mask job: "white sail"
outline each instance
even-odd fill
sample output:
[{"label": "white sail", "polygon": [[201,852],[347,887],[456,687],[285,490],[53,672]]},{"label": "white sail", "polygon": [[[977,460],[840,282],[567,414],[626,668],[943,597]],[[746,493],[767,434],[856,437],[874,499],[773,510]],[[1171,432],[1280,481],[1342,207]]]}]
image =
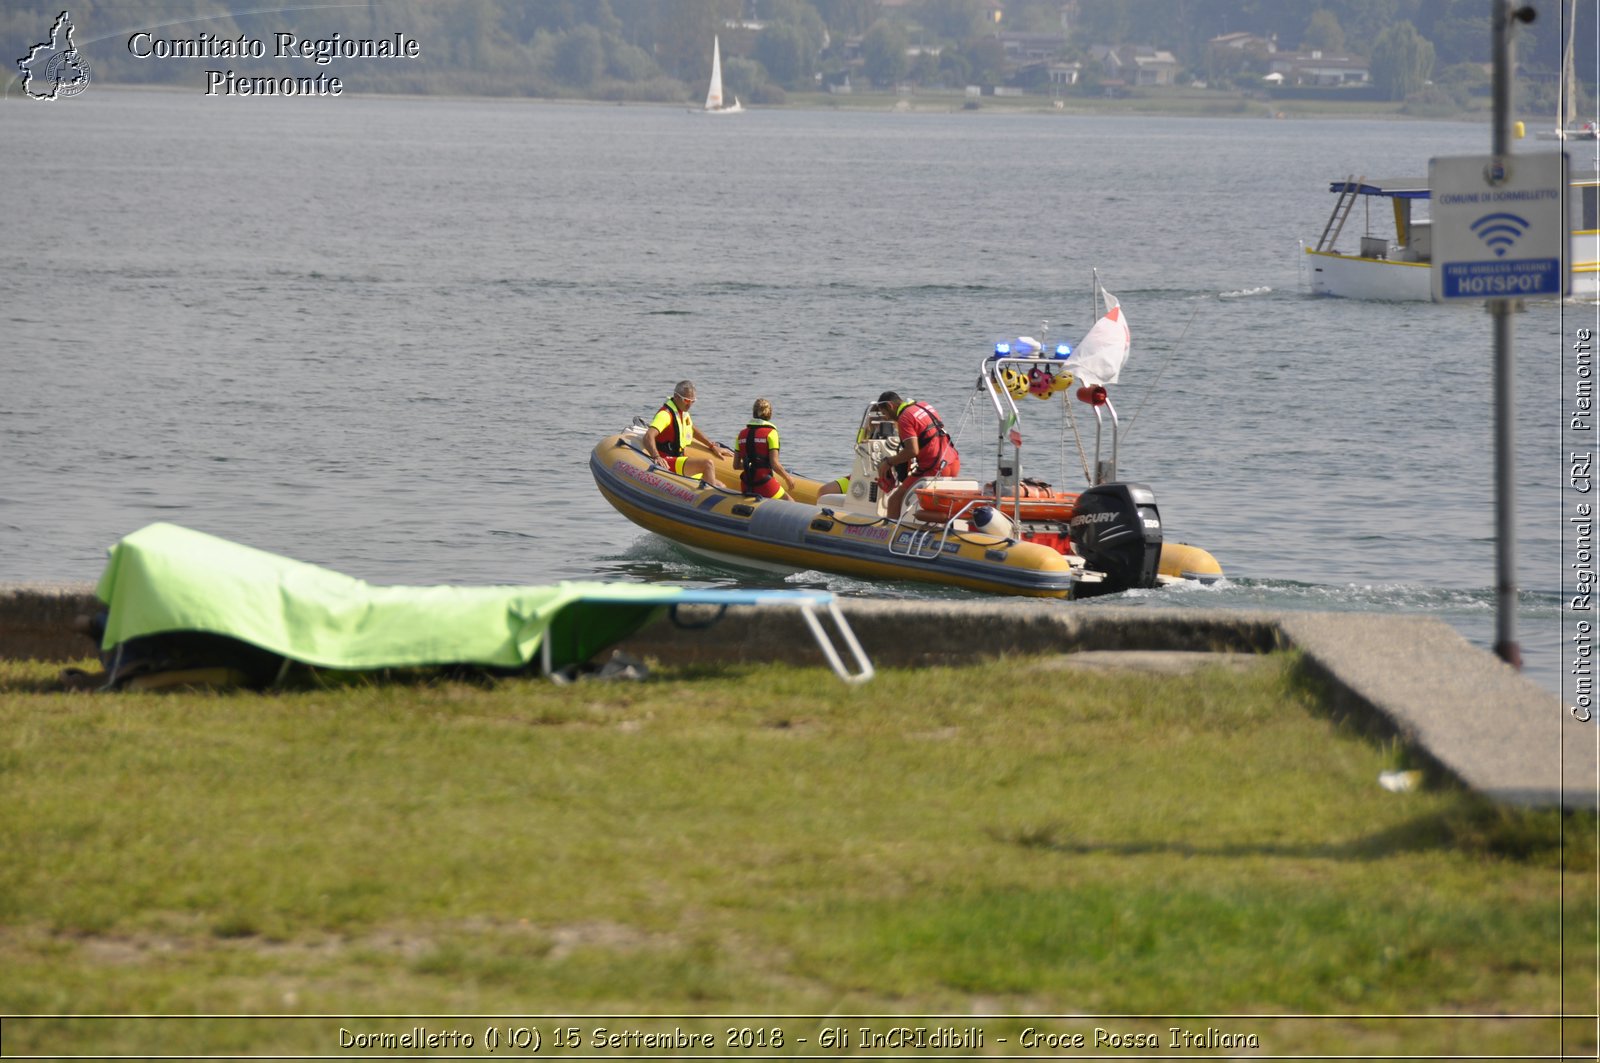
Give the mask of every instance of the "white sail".
[{"label": "white sail", "polygon": [[1572,1],[1566,26],[1566,39],[1563,52],[1563,70],[1561,87],[1559,91],[1558,130],[1567,131],[1576,124],[1577,114],[1578,84],[1575,71],[1574,52],[1577,6],[1576,0]]},{"label": "white sail", "polygon": [[718,38],[714,37],[713,59],[709,86],[705,104],[706,110],[716,110],[722,107],[723,97],[719,43]]},{"label": "white sail", "polygon": [[1555,129],[1537,133],[1536,138],[1546,140],[1593,140],[1598,139],[1594,121],[1581,121],[1578,111],[1580,96],[1580,84],[1576,76],[1574,53],[1577,0],[1573,0],[1566,17],[1562,78],[1558,94],[1558,104]]},{"label": "white sail", "polygon": [[1110,292],[1100,289],[1107,308],[1105,313],[1086,334],[1064,365],[1073,371],[1080,383],[1090,386],[1116,383],[1131,348],[1131,334],[1118,300]]},{"label": "white sail", "polygon": [[724,98],[720,59],[720,43],[718,38],[714,36],[711,73],[705,105],[698,113],[716,115],[739,114],[743,109],[737,97],[733,97],[731,104],[724,104]]}]

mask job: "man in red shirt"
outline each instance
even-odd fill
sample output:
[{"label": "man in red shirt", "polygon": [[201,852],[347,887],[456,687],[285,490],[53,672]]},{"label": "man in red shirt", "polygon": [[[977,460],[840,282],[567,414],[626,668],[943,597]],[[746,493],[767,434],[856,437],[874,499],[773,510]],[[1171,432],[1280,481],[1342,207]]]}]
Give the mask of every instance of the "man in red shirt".
[{"label": "man in red shirt", "polygon": [[959,454],[936,411],[926,403],[904,400],[895,391],[885,391],[875,405],[875,411],[881,416],[895,420],[901,446],[896,453],[880,462],[877,472],[881,479],[893,466],[906,465],[905,478],[886,499],[887,516],[897,519],[908,494],[920,480],[936,476],[951,477],[959,474],[960,466]]}]

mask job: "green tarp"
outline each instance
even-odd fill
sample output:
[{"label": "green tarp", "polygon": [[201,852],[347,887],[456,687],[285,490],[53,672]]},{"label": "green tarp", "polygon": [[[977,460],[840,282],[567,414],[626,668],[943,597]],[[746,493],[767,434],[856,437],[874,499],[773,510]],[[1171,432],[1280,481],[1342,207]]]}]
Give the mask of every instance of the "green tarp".
[{"label": "green tarp", "polygon": [[486,586],[374,586],[348,576],[164,522],[135,531],[113,546],[96,594],[109,606],[102,648],[109,651],[130,638],[190,630],[231,637],[299,662],[323,668],[354,670],[456,664],[514,668],[530,663],[548,634],[553,668],[580,663],[634,631],[684,594],[680,589],[645,585],[571,582],[548,587]]}]

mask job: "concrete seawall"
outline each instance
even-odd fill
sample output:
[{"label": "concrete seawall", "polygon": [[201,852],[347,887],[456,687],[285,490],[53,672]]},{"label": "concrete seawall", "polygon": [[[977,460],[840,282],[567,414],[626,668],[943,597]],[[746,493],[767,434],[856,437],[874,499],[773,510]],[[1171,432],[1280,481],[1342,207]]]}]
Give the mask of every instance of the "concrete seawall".
[{"label": "concrete seawall", "polygon": [[13,659],[70,660],[93,655],[98,648],[88,637],[73,631],[72,624],[77,616],[104,608],[95,596],[94,586],[86,584],[40,584],[0,585],[0,658]]},{"label": "concrete seawall", "polygon": [[[849,599],[838,603],[869,656],[880,668],[960,663],[1010,654],[1057,654],[1089,651],[1255,653],[1291,648],[1301,651],[1307,672],[1327,686],[1333,711],[1375,735],[1398,738],[1412,746],[1438,769],[1493,800],[1512,805],[1594,809],[1600,806],[1600,728],[1574,720],[1557,698],[1432,617],[1371,614],[1175,610],[1021,600],[955,602]],[[620,645],[628,653],[684,662],[772,661],[815,664],[823,659],[797,610],[774,607],[734,607],[710,630],[681,628],[666,620],[656,622]],[[0,657],[67,660],[91,656],[97,647],[72,629],[73,617],[100,609],[91,585],[0,585]],[[712,619],[715,609],[684,610],[684,619]]]}]

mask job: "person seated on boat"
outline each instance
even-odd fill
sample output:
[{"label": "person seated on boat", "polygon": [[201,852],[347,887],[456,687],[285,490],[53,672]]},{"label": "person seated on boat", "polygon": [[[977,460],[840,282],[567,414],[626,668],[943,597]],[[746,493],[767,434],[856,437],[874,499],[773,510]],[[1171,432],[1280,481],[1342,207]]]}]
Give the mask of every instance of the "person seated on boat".
[{"label": "person seated on boat", "polygon": [[[740,486],[745,494],[771,498],[785,498],[785,484],[791,494],[795,488],[794,479],[783,466],[779,457],[780,442],[778,430],[771,422],[772,404],[765,398],[758,398],[753,405],[752,420],[738,434],[733,462],[734,468],[740,471]],[[777,483],[781,476],[784,486]]]},{"label": "person seated on boat", "polygon": [[833,494],[848,495],[851,479],[851,475],[843,475],[820,485],[817,492],[818,498]]},{"label": "person seated on boat", "polygon": [[686,457],[686,448],[689,442],[697,442],[721,457],[732,457],[732,452],[727,448],[711,441],[694,425],[689,411],[695,400],[696,390],[693,381],[684,380],[677,383],[672,396],[662,404],[646,430],[644,438],[644,450],[653,462],[668,468],[676,473],[701,479],[716,487],[721,486],[715,475],[714,463],[708,458]]},{"label": "person seated on boat", "polygon": [[889,518],[898,519],[905,499],[919,481],[930,477],[959,475],[960,466],[959,455],[936,410],[924,402],[904,400],[895,391],[884,391],[875,405],[878,413],[895,421],[900,441],[900,449],[879,463],[878,472],[881,479],[897,466],[905,465],[904,478],[886,498],[886,511]]}]

